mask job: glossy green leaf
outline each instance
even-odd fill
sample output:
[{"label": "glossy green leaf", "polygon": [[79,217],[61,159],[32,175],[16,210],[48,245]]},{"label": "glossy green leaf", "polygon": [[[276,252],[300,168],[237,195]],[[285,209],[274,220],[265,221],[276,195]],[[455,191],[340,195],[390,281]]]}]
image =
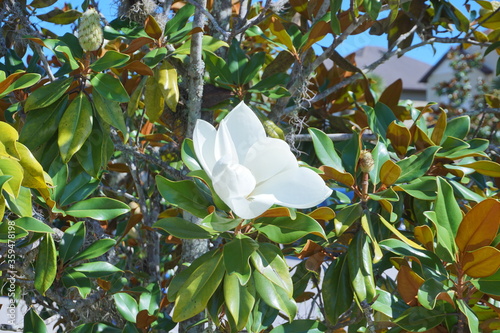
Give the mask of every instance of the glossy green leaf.
[{"label": "glossy green leaf", "polygon": [[164,31],[164,35],[168,38],[174,33],[178,31],[184,27],[188,21],[190,17],[194,14],[195,8],[192,4],[186,3],[182,8],[178,10],[175,16],[166,23]]},{"label": "glossy green leaf", "polygon": [[68,99],[66,95],[60,99],[47,107],[38,109],[36,111],[30,112],[26,115],[26,121],[20,132],[19,141],[28,147],[29,149],[34,150],[52,138],[58,129],[58,125],[68,105]]},{"label": "glossy green leaf", "polygon": [[115,266],[107,262],[101,261],[94,261],[96,262],[84,263],[70,269],[72,270],[85,273],[85,275],[89,277],[96,278],[105,276],[110,275],[114,273],[121,272],[121,270]]},{"label": "glossy green leaf", "polygon": [[28,312],[24,315],[24,322],[23,333],[48,333],[47,328],[44,322],[36,312],[34,308],[30,308]]},{"label": "glossy green leaf", "polygon": [[157,221],[152,227],[161,229],[178,238],[183,239],[207,239],[212,237],[211,233],[202,227],[198,225],[181,218],[177,217],[172,217],[168,218],[164,218]]},{"label": "glossy green leaf", "polygon": [[393,121],[398,121],[391,109],[382,103],[378,102],[374,108],[367,105],[362,106],[368,118],[368,122],[371,130],[383,140],[385,141],[387,136],[387,130],[389,126]]},{"label": "glossy green leaf", "polygon": [[483,332],[479,330],[479,320],[476,314],[463,299],[458,299],[456,305],[457,303],[458,307],[462,313],[466,315],[468,327],[470,333],[476,333]]},{"label": "glossy green leaf", "polygon": [[69,215],[81,218],[87,217],[92,218],[98,220],[109,220],[126,213],[130,211],[130,207],[126,204],[118,200],[105,197],[95,197],[82,201],[78,202],[64,211]]},{"label": "glossy green leaf", "polygon": [[135,299],[130,295],[126,293],[117,293],[112,296],[115,302],[116,308],[123,318],[128,321],[134,323],[136,322],[136,318],[138,311],[138,305]]},{"label": "glossy green leaf", "polygon": [[411,307],[408,309],[399,317],[394,321],[397,325],[406,330],[412,332],[424,332],[429,330],[442,323],[446,315],[446,314],[436,310],[429,310],[422,307],[416,306],[418,307]]},{"label": "glossy green leaf", "polygon": [[121,131],[124,136],[127,135],[128,131],[124,119],[123,112],[118,102],[107,99],[102,97],[96,89],[93,93],[93,99],[94,105],[100,117],[108,124],[116,128]]},{"label": "glossy green leaf", "polygon": [[86,298],[90,293],[92,289],[92,285],[90,279],[84,274],[80,272],[73,272],[65,275],[61,279],[64,286],[68,289],[72,287],[76,288],[80,294],[82,298]]},{"label": "glossy green leaf", "polygon": [[196,157],[196,154],[194,150],[194,147],[192,139],[186,138],[183,142],[181,148],[181,154],[182,160],[187,167],[192,171],[196,170],[200,170],[202,169]]},{"label": "glossy green leaf", "polygon": [[277,246],[267,243],[259,243],[259,247],[251,256],[252,266],[271,282],[287,292],[290,298],[293,294],[293,283],[291,279],[288,266],[280,250]]},{"label": "glossy green leaf", "polygon": [[279,312],[279,311],[269,306],[264,302],[257,297],[254,308],[249,317],[248,323],[246,329],[251,333],[259,333],[268,327],[273,323]]},{"label": "glossy green leaf", "polygon": [[75,153],[75,157],[86,172],[96,178],[98,178],[102,170],[106,167],[109,160],[114,151],[114,145],[108,134],[104,132],[99,123],[99,121],[95,121],[92,127],[92,130],[88,140],[86,140],[82,147]]},{"label": "glossy green leaf", "polygon": [[435,279],[432,278],[425,281],[420,287],[417,294],[418,298],[418,302],[425,308],[429,310],[433,310],[436,306],[437,298],[441,293],[446,293],[448,288],[445,287],[443,283]]},{"label": "glossy green leaf", "polygon": [[117,242],[113,239],[99,239],[93,243],[85,249],[72,258],[70,262],[75,262],[79,260],[87,260],[96,258],[104,254],[110,250]]},{"label": "glossy green leaf", "polygon": [[332,141],[325,133],[318,129],[312,127],[307,130],[311,136],[316,154],[318,158],[323,164],[331,167],[343,173],[345,170],[342,164],[342,160],[337,153],[335,149],[334,145]]},{"label": "glossy green leaf", "polygon": [[405,310],[410,307],[400,298],[395,295],[384,290],[378,289],[377,292],[377,296],[374,301],[372,305],[373,310],[377,311],[382,313],[390,318],[396,318],[400,316]]},{"label": "glossy green leaf", "polygon": [[41,294],[45,295],[45,293],[53,283],[56,277],[57,269],[57,254],[54,241],[50,234],[46,234],[40,243],[39,248],[38,255],[35,264],[35,273],[34,286]]},{"label": "glossy green leaf", "polygon": [[324,231],[320,224],[314,219],[302,213],[298,213],[295,219],[288,217],[276,217],[278,218],[267,217],[261,218],[255,221],[254,227],[260,232],[266,235],[271,240],[279,243],[288,244],[293,242],[309,234],[313,234],[326,239],[326,236]]},{"label": "glossy green leaf", "polygon": [[59,256],[63,263],[70,259],[79,252],[85,240],[86,229],[84,222],[77,222],[72,226],[65,230],[64,234],[59,245]]},{"label": "glossy green leaf", "polygon": [[160,193],[167,202],[173,205],[189,212],[196,216],[203,218],[208,214],[207,208],[211,205],[202,195],[196,186],[194,182],[188,180],[180,181],[172,181],[161,176],[157,176],[156,179],[157,186]]},{"label": "glossy green leaf", "polygon": [[59,150],[64,163],[68,163],[71,158],[83,145],[91,133],[93,120],[92,115],[92,107],[88,99],[82,91],[70,104],[64,113],[59,124],[58,141]]},{"label": "glossy green leaf", "polygon": [[[37,73],[25,73],[25,74],[21,76],[11,83],[5,90],[1,91],[0,92],[0,98],[2,98],[11,92],[17,90],[23,89],[29,87],[33,85],[39,81],[41,77],[41,75]],[[11,74],[13,75],[17,75],[17,73],[15,74]],[[1,83],[2,79],[0,79]]]},{"label": "glossy green leaf", "polygon": [[366,301],[371,302],[375,294],[375,285],[373,271],[372,253],[370,249],[369,240],[366,234],[362,231],[358,231],[349,245],[349,248],[347,254],[347,261],[352,288],[359,302]]},{"label": "glossy green leaf", "polygon": [[[224,245],[223,249],[224,265],[225,265],[227,274],[234,275],[238,278],[240,284],[244,285],[249,281],[251,274],[251,268],[249,262],[250,256],[259,248],[259,244],[249,237],[239,234],[232,240]],[[233,314],[233,318],[237,321],[237,319]]]},{"label": "glossy green leaf", "polygon": [[339,317],[351,307],[354,295],[352,290],[347,261],[347,256],[344,255],[337,258],[328,268],[323,279],[322,290],[326,318],[333,325],[337,324]]},{"label": "glossy green leaf", "polygon": [[21,217],[23,218],[16,219],[15,222],[17,226],[27,231],[29,231],[37,233],[53,233],[54,231],[46,224],[41,221],[36,219],[32,217]]},{"label": "glossy green leaf", "polygon": [[246,284],[242,285],[236,273],[231,275],[226,273],[223,286],[225,305],[236,325],[238,331],[242,330],[245,326],[255,303],[255,294],[256,292],[253,279],[248,280]]},{"label": "glossy green leaf", "polygon": [[394,190],[399,191],[403,191],[415,198],[422,200],[436,200],[436,194],[437,186],[435,177],[422,177],[417,179],[416,179],[410,183],[396,186],[393,187]]},{"label": "glossy green leaf", "polygon": [[33,207],[31,197],[32,199],[32,194],[30,189],[25,187],[20,187],[19,195],[15,198],[9,195],[4,196],[5,202],[9,210],[20,217],[31,217],[33,213]]},{"label": "glossy green leaf", "polygon": [[476,279],[472,279],[471,281],[474,286],[479,290],[484,293],[491,295],[500,296],[500,288],[497,287],[500,285],[500,270],[494,274],[487,277]]},{"label": "glossy green leaf", "polygon": [[320,321],[308,319],[298,319],[290,323],[286,323],[276,327],[269,333],[319,333],[326,332],[327,328]]},{"label": "glossy green leaf", "polygon": [[444,141],[448,136],[451,136],[460,139],[464,139],[468,133],[470,128],[470,117],[466,116],[461,116],[452,119],[448,121],[446,129],[444,133],[443,137]]},{"label": "glossy green leaf", "polygon": [[126,63],[130,59],[129,55],[118,52],[112,50],[108,50],[103,56],[90,65],[90,68],[96,72],[100,72],[111,68],[118,67]]},{"label": "glossy green leaf", "polygon": [[159,84],[158,79],[158,69],[156,69],[153,76],[148,77],[145,87],[144,92],[144,103],[147,117],[148,117],[150,122],[156,122],[164,112],[165,103],[165,99]]},{"label": "glossy green leaf", "polygon": [[224,276],[224,265],[221,251],[213,251],[209,259],[204,261],[195,268],[189,276],[183,282],[182,287],[178,291],[175,300],[175,305],[172,316],[173,320],[179,322],[187,319],[199,313],[204,310],[209,300],[221,283]]},{"label": "glossy green leaf", "polygon": [[63,189],[59,202],[61,206],[65,206],[74,202],[81,201],[88,197],[99,185],[99,181],[95,179],[92,179],[92,177],[86,173],[80,173],[67,184]]},{"label": "glossy green leaf", "polygon": [[431,146],[419,153],[411,156],[396,163],[401,168],[402,172],[397,182],[402,183],[409,182],[423,176],[428,171],[432,164],[436,153],[441,147],[435,146]]},{"label": "glossy green leaf", "polygon": [[98,91],[101,96],[112,101],[123,103],[129,102],[130,99],[127,93],[120,80],[113,76],[109,74],[102,73],[98,73],[91,79],[91,83],[94,89]]},{"label": "glossy green leaf", "polygon": [[28,97],[24,105],[25,112],[36,109],[44,108],[56,102],[59,98],[63,96],[69,87],[73,80],[73,77],[64,79],[60,79],[48,84],[41,87],[32,92]]},{"label": "glossy green leaf", "polygon": [[371,153],[374,161],[374,165],[372,169],[369,173],[370,179],[372,184],[378,184],[380,181],[380,171],[383,164],[390,159],[388,149],[383,141],[379,141]]},{"label": "glossy green leaf", "polygon": [[201,225],[211,229],[218,232],[223,232],[231,230],[238,226],[242,221],[241,219],[232,219],[224,218],[218,215],[215,212],[208,215],[201,221]]},{"label": "glossy green leaf", "polygon": [[355,203],[344,208],[337,212],[334,221],[336,235],[339,236],[346,230],[356,221],[360,219],[363,214],[363,208],[359,203]]},{"label": "glossy green leaf", "polygon": [[145,64],[151,68],[153,68],[154,67],[164,59],[167,53],[167,49],[164,47],[159,47],[161,48],[156,48],[146,54],[142,59]]},{"label": "glossy green leaf", "polygon": [[274,308],[281,311],[288,317],[289,321],[291,321],[294,319],[297,312],[297,306],[295,302],[285,290],[274,283],[273,283],[258,271],[254,271],[253,276],[255,283],[256,290],[260,297],[265,303]]}]

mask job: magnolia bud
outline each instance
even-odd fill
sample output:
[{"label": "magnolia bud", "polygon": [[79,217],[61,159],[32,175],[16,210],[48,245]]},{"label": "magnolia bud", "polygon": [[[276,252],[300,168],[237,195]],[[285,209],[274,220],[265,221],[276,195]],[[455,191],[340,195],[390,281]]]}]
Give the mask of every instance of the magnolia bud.
[{"label": "magnolia bud", "polygon": [[101,45],[103,41],[103,32],[102,28],[100,24],[100,17],[98,12],[93,8],[88,8],[83,14],[80,19],[80,23],[78,29],[78,36],[79,42],[84,51],[94,51],[98,49]]},{"label": "magnolia bud", "polygon": [[374,161],[371,152],[367,150],[363,150],[360,152],[359,161],[359,168],[360,166],[362,172],[364,173],[368,173],[373,169],[374,165]]}]

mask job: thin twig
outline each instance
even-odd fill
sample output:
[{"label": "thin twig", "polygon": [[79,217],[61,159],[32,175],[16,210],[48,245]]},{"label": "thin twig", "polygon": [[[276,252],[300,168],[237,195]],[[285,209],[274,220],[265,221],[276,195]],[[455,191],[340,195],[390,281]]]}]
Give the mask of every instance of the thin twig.
[{"label": "thin twig", "polygon": [[201,6],[197,1],[193,0],[185,0],[189,3],[193,5],[204,15],[205,15],[212,24],[215,29],[220,33],[223,38],[221,38],[225,41],[228,41],[230,37],[230,33],[222,28],[217,21],[213,15],[204,8],[206,7]]}]

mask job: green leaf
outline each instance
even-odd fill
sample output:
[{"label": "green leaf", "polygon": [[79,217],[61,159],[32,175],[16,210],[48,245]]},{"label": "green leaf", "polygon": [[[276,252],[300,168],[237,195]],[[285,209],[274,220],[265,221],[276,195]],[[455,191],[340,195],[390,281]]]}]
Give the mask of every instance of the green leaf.
[{"label": "green leaf", "polygon": [[247,326],[247,330],[252,333],[260,333],[272,324],[278,315],[279,311],[269,306],[264,302],[257,297],[254,308],[249,317]]},{"label": "green leaf", "polygon": [[339,236],[352,225],[355,221],[359,220],[363,213],[363,209],[359,203],[355,203],[342,209],[338,211],[335,217],[334,222],[336,235]]},{"label": "green leaf", "polygon": [[63,189],[59,202],[61,206],[65,206],[74,202],[81,201],[87,197],[97,188],[99,184],[99,180],[92,178],[89,174],[85,173],[80,173],[67,184]]},{"label": "green leaf", "polygon": [[[106,167],[109,160],[114,151],[114,145],[108,133],[103,132],[106,130],[101,128],[99,121],[95,121],[90,135],[81,148],[75,155],[77,160],[86,172],[94,177],[99,178],[102,169]],[[109,132],[109,127],[107,129]]]},{"label": "green leaf", "polygon": [[44,8],[50,6],[56,2],[58,1],[56,0],[33,0],[30,4],[30,6],[37,8]]},{"label": "green leaf", "polygon": [[287,292],[290,298],[293,294],[293,283],[291,279],[288,266],[280,250],[277,246],[267,243],[259,243],[259,247],[251,256],[251,261],[255,269],[271,282]]},{"label": "green leaf", "polygon": [[130,207],[126,204],[118,200],[105,197],[95,197],[82,201],[78,202],[64,211],[69,215],[81,218],[87,217],[92,218],[98,220],[109,220],[126,213],[130,211]]},{"label": "green leaf", "polygon": [[47,225],[41,221],[36,219],[32,217],[23,217],[15,220],[15,224],[19,227],[27,231],[29,231],[37,233],[53,233],[54,231]]},{"label": "green leaf", "polygon": [[194,149],[193,140],[188,138],[186,138],[185,140],[184,138],[181,148],[181,154],[182,160],[184,163],[191,171],[200,170],[202,169],[196,157],[196,155]]},{"label": "green leaf", "polygon": [[198,217],[202,218],[209,214],[207,208],[211,205],[208,201],[201,193],[196,186],[194,182],[188,180],[178,181],[172,181],[161,176],[157,176],[156,179],[157,186],[160,193],[166,201],[174,206],[178,207],[187,211]]},{"label": "green leaf", "polygon": [[406,330],[412,332],[424,332],[429,330],[437,326],[444,320],[446,315],[445,313],[441,313],[436,310],[428,310],[422,307],[416,306],[418,307],[411,307],[408,309],[399,317],[394,321],[397,325]]},{"label": "green leaf", "polygon": [[21,187],[17,198],[12,197],[8,194],[4,196],[5,202],[7,206],[12,212],[20,217],[31,217],[33,212],[32,199],[31,201],[32,194],[29,188]]},{"label": "green leaf", "polygon": [[224,218],[220,216],[213,212],[205,217],[201,222],[201,226],[202,225],[211,229],[217,232],[223,232],[231,230],[237,226],[243,221],[240,219],[232,219]]},{"label": "green leaf", "polygon": [[442,282],[438,281],[432,278],[425,281],[420,287],[417,294],[419,303],[425,308],[429,310],[433,310],[436,305],[437,297],[442,293],[446,293],[447,289]]},{"label": "green leaf", "polygon": [[260,232],[266,235],[271,240],[278,243],[289,244],[309,234],[313,234],[321,237],[325,239],[327,238],[323,229],[319,223],[314,219],[302,213],[298,213],[295,219],[288,217],[275,217],[277,218],[268,217],[260,218],[255,221],[254,227]]},{"label": "green leaf", "polygon": [[79,252],[85,240],[86,229],[84,222],[77,222],[72,226],[65,230],[64,234],[61,240],[59,247],[59,256],[62,262],[64,263],[70,259]]},{"label": "green leaf", "polygon": [[500,288],[497,287],[500,285],[500,270],[494,274],[490,276],[482,278],[476,279],[472,279],[471,281],[474,286],[482,292],[491,295],[500,296]]},{"label": "green leaf", "polygon": [[130,99],[127,93],[120,80],[113,76],[109,74],[102,73],[98,73],[91,79],[91,83],[94,89],[98,91],[101,96],[112,101],[123,103],[129,102]]},{"label": "green leaf", "polygon": [[64,163],[68,163],[71,158],[83,145],[91,133],[93,120],[92,115],[92,107],[88,99],[82,91],[73,101],[72,101],[63,115],[59,124],[58,143],[61,156]]},{"label": "green leaf", "polygon": [[461,116],[451,119],[447,124],[447,126],[443,136],[442,142],[444,142],[448,136],[451,136],[460,139],[464,139],[467,135],[469,131],[470,127],[470,116]]},{"label": "green leaf", "polygon": [[423,176],[429,169],[433,162],[435,154],[441,148],[438,146],[430,146],[423,151],[417,154],[411,156],[396,163],[400,167],[402,171],[400,176],[397,182],[402,183],[409,182],[413,180]]},{"label": "green leaf", "polygon": [[126,293],[117,293],[112,296],[115,302],[116,308],[123,318],[128,321],[134,323],[136,322],[136,318],[138,311],[138,305],[135,299],[130,295]]},{"label": "green leaf", "polygon": [[162,47],[154,49],[146,54],[142,59],[145,64],[151,68],[153,68],[154,67],[164,59],[167,53],[167,49],[165,47]]},{"label": "green leaf", "polygon": [[351,281],[353,290],[359,302],[365,301],[372,302],[375,295],[375,285],[373,271],[372,253],[371,252],[368,237],[363,231],[358,231],[349,245],[349,248],[347,254],[347,262],[349,270],[349,274]]},{"label": "green leaf", "polygon": [[113,239],[100,239],[95,242],[82,251],[72,258],[70,262],[75,262],[81,260],[87,260],[96,258],[104,254],[112,248],[117,242]]},{"label": "green leaf", "polygon": [[372,20],[376,20],[382,6],[382,2],[379,0],[363,0],[363,5],[367,14],[369,15]]},{"label": "green leaf", "polygon": [[94,261],[96,262],[84,263],[70,269],[72,270],[85,273],[86,276],[96,278],[105,276],[110,275],[117,272],[121,272],[121,270],[115,266],[107,262],[101,261]]},{"label": "green leaf", "polygon": [[32,112],[28,112],[25,123],[21,130],[19,140],[31,150],[33,151],[52,138],[56,132],[60,121],[68,104],[68,96],[63,96],[62,98],[49,106]]},{"label": "green leaf", "polygon": [[212,234],[210,232],[196,224],[188,221],[184,219],[177,217],[171,217],[169,218],[164,218],[157,221],[152,227],[161,229],[178,238],[183,239],[207,239],[212,237]]},{"label": "green leaf", "polygon": [[253,279],[248,280],[246,284],[242,285],[236,274],[231,275],[226,273],[224,280],[224,298],[226,307],[235,323],[238,331],[242,330],[245,326],[255,303],[255,293],[256,293]]},{"label": "green leaf", "polygon": [[[16,80],[9,85],[6,89],[2,91],[0,89],[0,98],[2,98],[7,95],[11,92],[17,90],[23,89],[32,86],[40,80],[41,76],[40,74],[36,73],[25,73],[25,74],[16,79]],[[13,75],[17,75],[17,73],[15,74],[11,74]],[[2,80],[4,79],[0,79],[0,83]]]},{"label": "green leaf", "polygon": [[129,55],[118,52],[112,50],[108,50],[101,58],[97,59],[94,63],[90,65],[90,68],[96,72],[100,72],[111,68],[118,67],[126,63],[130,59]]},{"label": "green leaf", "polygon": [[374,161],[374,166],[369,173],[370,179],[373,185],[377,185],[380,181],[380,170],[382,166],[386,161],[390,160],[389,153],[386,146],[383,141],[379,141],[371,153]]},{"label": "green leaf", "polygon": [[308,319],[299,319],[294,321],[290,323],[286,323],[276,327],[269,332],[271,333],[319,333],[326,332],[327,328],[320,321]]},{"label": "green leaf", "polygon": [[175,16],[166,23],[164,31],[164,35],[169,39],[173,33],[175,33],[180,30],[185,26],[189,19],[195,12],[195,7],[187,2],[182,8],[178,10]]},{"label": "green leaf", "polygon": [[125,137],[128,132],[124,119],[123,113],[121,108],[118,102],[103,98],[96,89],[93,93],[93,100],[95,108],[100,117],[108,124],[120,130]]},{"label": "green leaf", "polygon": [[383,103],[377,102],[374,108],[367,105],[362,106],[368,118],[368,122],[371,130],[377,135],[384,141],[386,141],[387,135],[387,130],[389,126],[393,121],[397,121],[396,117],[390,108]]},{"label": "green leaf", "polygon": [[324,303],[326,317],[331,324],[335,325],[342,314],[349,309],[353,301],[354,294],[353,293],[349,276],[347,261],[347,256],[344,255],[337,258],[328,268],[325,273],[322,286],[322,292]]},{"label": "green leaf", "polygon": [[30,308],[28,312],[24,315],[24,324],[23,333],[47,333],[47,328],[44,322],[36,312],[34,308]]},{"label": "green leaf", "polygon": [[246,84],[250,82],[257,74],[264,64],[266,56],[266,52],[260,52],[252,54],[252,55],[248,62],[241,72],[241,80],[242,84]]},{"label": "green leaf", "polygon": [[56,277],[57,271],[57,255],[54,240],[50,234],[46,234],[40,243],[38,255],[35,264],[35,272],[34,287],[43,295],[53,283]]},{"label": "green leaf", "polygon": [[415,198],[422,200],[436,200],[436,194],[437,186],[435,177],[422,177],[416,179],[410,183],[397,186],[394,186],[393,189],[397,191],[403,191]]},{"label": "green leaf", "polygon": [[82,14],[78,11],[72,9],[64,11],[63,9],[56,8],[45,14],[37,15],[40,20],[52,23],[57,24],[63,25],[72,23],[78,19]]},{"label": "green leaf", "polygon": [[318,158],[323,164],[331,167],[341,172],[346,171],[342,165],[342,159],[338,155],[336,151],[332,141],[325,133],[318,129],[312,127],[307,130],[311,136],[316,154]]},{"label": "green leaf", "polygon": [[378,289],[376,299],[372,305],[373,310],[377,311],[382,313],[390,318],[396,318],[400,316],[405,310],[409,308],[409,307],[403,300],[392,294],[384,290]]},{"label": "green leaf", "polygon": [[455,242],[455,238],[461,221],[462,221],[462,214],[454,195],[451,185],[442,178],[438,176],[437,181],[437,197],[435,207],[433,212],[425,212],[425,216],[429,218],[435,225],[437,232],[437,244],[436,251],[442,258],[444,260],[451,263],[455,261],[455,255],[457,252],[457,246]]},{"label": "green leaf", "polygon": [[254,271],[253,276],[255,283],[256,290],[262,300],[267,304],[272,307],[285,313],[289,320],[289,322],[293,320],[297,312],[297,306],[294,300],[289,295],[286,290],[273,283],[258,271]]},{"label": "green leaf", "polygon": [[62,97],[74,79],[71,77],[66,79],[60,79],[39,88],[32,92],[28,97],[24,105],[25,112],[35,109],[43,108],[53,104]]},{"label": "green leaf", "polygon": [[199,313],[205,309],[209,300],[221,283],[224,276],[224,265],[221,251],[210,252],[211,256],[209,259],[204,261],[196,267],[178,290],[175,300],[175,305],[172,316],[173,320],[177,322],[185,320]]},{"label": "green leaf", "polygon": [[66,288],[76,287],[82,298],[86,298],[90,293],[92,289],[92,285],[90,279],[84,274],[80,272],[71,272],[73,273],[65,274],[62,278],[62,282]]},{"label": "green leaf", "polygon": [[[249,281],[251,274],[251,270],[249,262],[250,256],[259,248],[259,244],[252,239],[239,233],[234,239],[224,245],[223,250],[224,264],[228,275],[235,275],[238,279],[240,284],[244,285]],[[237,321],[238,318],[232,317]]]},{"label": "green leaf", "polygon": [[462,313],[466,316],[470,333],[478,333],[480,332],[479,327],[479,320],[476,314],[468,305],[463,299],[458,299],[457,302],[458,307]]}]

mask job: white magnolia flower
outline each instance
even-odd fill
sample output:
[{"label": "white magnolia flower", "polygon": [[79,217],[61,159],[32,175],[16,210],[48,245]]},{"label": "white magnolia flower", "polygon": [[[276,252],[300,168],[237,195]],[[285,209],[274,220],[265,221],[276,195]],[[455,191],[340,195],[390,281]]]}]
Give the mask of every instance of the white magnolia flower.
[{"label": "white magnolia flower", "polygon": [[267,137],[264,128],[258,118],[248,106],[241,102],[220,123],[218,130],[206,121],[200,120],[196,124],[193,138],[195,152],[201,165],[213,182],[214,189],[219,196],[232,210],[235,214],[242,218],[249,219],[259,216],[274,204],[303,209],[315,206],[329,197],[332,192],[317,173],[305,167],[299,167],[298,163],[287,143],[282,140]]}]

